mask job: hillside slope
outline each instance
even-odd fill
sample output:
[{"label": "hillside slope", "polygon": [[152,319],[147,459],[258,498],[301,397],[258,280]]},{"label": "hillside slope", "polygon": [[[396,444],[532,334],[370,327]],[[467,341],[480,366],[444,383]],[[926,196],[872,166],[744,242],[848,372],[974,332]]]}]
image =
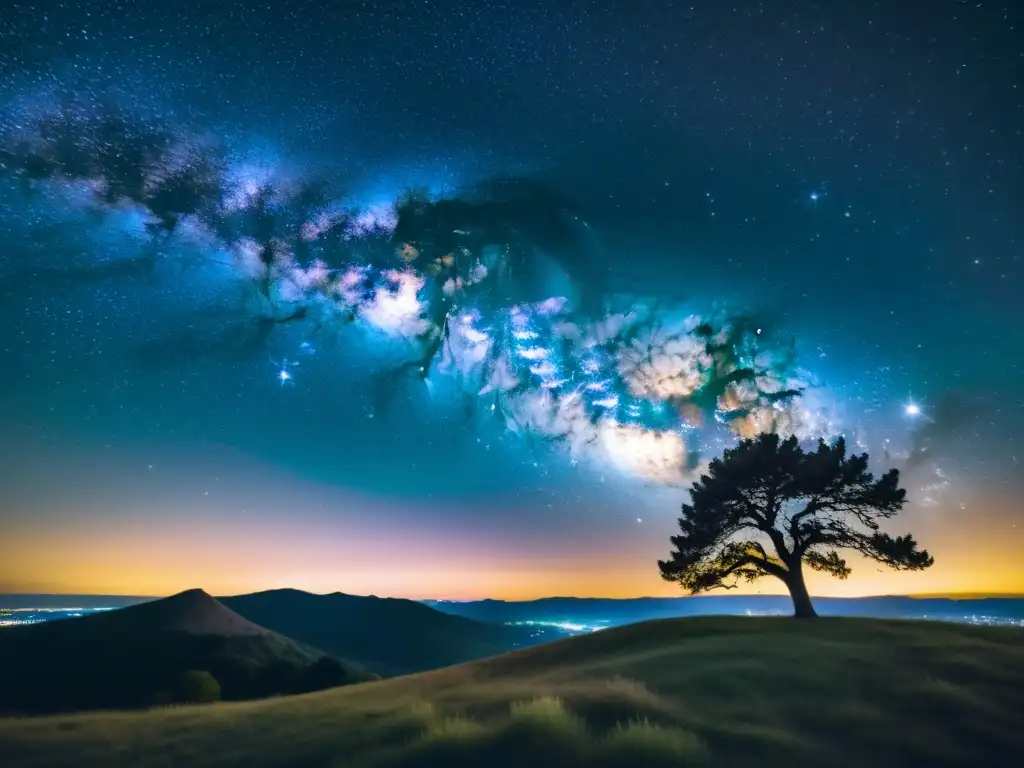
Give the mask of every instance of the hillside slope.
[{"label": "hillside slope", "polygon": [[[40,712],[136,706],[174,699],[175,682],[188,670],[205,670],[218,679],[224,698],[239,698],[283,692],[298,684],[294,679],[299,671],[311,668],[327,654],[289,639],[245,619],[200,590],[190,590],[168,598],[83,617],[0,629],[0,712]],[[332,668],[339,682],[367,680],[370,676],[362,667],[337,661]]]},{"label": "hillside slope", "polygon": [[1018,715],[1024,710],[1024,634],[1017,630],[934,623],[825,618],[812,621],[724,617],[657,621],[618,628],[428,673],[296,697],[131,714],[103,714],[0,721],[0,754],[9,766],[307,766],[637,766],[905,766],[1017,766],[1024,743]]},{"label": "hillside slope", "polygon": [[421,603],[403,599],[355,596],[342,593],[318,595],[291,589],[281,589],[245,595],[219,598],[220,602],[246,618],[280,633],[342,657],[354,659],[375,672],[387,676],[423,671],[495,655],[556,637],[526,628],[485,623],[441,612]]}]

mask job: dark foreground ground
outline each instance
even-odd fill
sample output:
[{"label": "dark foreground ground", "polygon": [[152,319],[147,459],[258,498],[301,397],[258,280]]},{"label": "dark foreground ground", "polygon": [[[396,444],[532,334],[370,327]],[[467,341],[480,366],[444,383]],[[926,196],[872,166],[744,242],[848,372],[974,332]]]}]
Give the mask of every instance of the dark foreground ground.
[{"label": "dark foreground ground", "polygon": [[651,622],[609,630],[438,671],[296,697],[130,713],[109,713],[0,721],[0,766],[417,766],[814,766],[1019,766],[1024,745],[1024,632],[939,623],[826,618],[804,622],[779,618],[694,618]]}]

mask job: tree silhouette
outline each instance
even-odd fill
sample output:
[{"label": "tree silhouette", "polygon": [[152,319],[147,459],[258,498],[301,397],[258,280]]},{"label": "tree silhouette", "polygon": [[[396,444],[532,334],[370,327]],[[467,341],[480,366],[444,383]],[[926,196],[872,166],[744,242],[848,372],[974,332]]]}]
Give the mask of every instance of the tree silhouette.
[{"label": "tree silhouette", "polygon": [[923,570],[935,561],[909,534],[894,537],[879,530],[879,521],[894,517],[904,505],[906,491],[899,487],[899,472],[894,468],[876,480],[868,470],[868,454],[847,456],[845,441],[841,438],[831,445],[820,440],[816,452],[802,450],[794,436],[781,441],[777,434],[767,433],[743,441],[714,460],[690,489],[691,503],[682,505],[681,534],[670,538],[674,548],[668,561],[658,561],[662,577],[696,594],[718,588],[732,589],[741,581],[752,582],[767,574],[785,582],[793,601],[795,617],[816,616],[804,579],[803,566],[844,579],[852,572],[839,550],[851,550],[897,570]]}]

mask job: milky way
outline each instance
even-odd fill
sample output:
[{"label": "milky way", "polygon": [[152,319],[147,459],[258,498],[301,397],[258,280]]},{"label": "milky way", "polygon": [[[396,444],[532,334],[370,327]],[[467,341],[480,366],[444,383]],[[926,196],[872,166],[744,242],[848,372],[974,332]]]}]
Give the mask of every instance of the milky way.
[{"label": "milky way", "polygon": [[[3,168],[27,195],[46,194],[116,219],[152,246],[184,243],[205,259],[225,263],[251,288],[250,299],[237,309],[266,324],[302,322],[314,329],[353,324],[364,330],[366,344],[390,349],[380,375],[456,383],[459,397],[475,401],[474,411],[528,437],[563,444],[572,460],[611,465],[629,475],[660,483],[681,483],[698,464],[710,439],[775,431],[808,439],[836,435],[838,427],[814,399],[814,376],[798,367],[792,342],[743,315],[609,293],[586,256],[598,237],[569,204],[533,182],[506,179],[473,186],[457,196],[440,197],[407,189],[389,205],[370,207],[334,194],[327,183],[235,156],[218,141],[179,126],[142,120],[113,105],[68,96],[34,101],[4,138]],[[282,382],[293,378],[286,365],[279,372]]]}]

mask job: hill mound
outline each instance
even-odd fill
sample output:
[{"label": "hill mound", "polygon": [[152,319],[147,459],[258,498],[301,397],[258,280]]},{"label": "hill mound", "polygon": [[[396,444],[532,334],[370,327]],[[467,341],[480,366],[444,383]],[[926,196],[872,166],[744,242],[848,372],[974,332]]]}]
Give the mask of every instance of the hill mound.
[{"label": "hill mound", "polygon": [[171,597],[82,617],[0,629],[0,712],[47,712],[102,708],[127,708],[173,702],[186,695],[177,690],[188,671],[207,671],[217,680],[222,698],[239,699],[322,688],[371,678],[366,669],[285,637],[245,619],[201,590],[190,590]]},{"label": "hill mound", "polygon": [[200,589],[192,589],[150,604],[159,608],[155,616],[158,628],[162,631],[179,631],[193,634],[231,636],[249,636],[270,635],[270,631],[242,617]]},{"label": "hill mound", "polygon": [[829,618],[812,620],[725,617],[664,620],[618,628],[432,672],[314,694],[227,707],[220,705],[125,715],[87,715],[0,722],[0,751],[12,766],[153,766],[171,763],[195,766],[327,765],[372,766],[679,766],[683,765],[784,766],[1017,766],[1024,742],[1018,714],[1024,710],[1024,634],[1017,630],[938,623]]},{"label": "hill mound", "polygon": [[557,636],[525,628],[485,623],[445,613],[411,600],[357,596],[340,593],[317,595],[291,589],[283,589],[238,596],[218,598],[221,603],[255,623],[342,657],[355,659],[377,673],[388,676],[418,672],[491,656],[542,642]]}]

